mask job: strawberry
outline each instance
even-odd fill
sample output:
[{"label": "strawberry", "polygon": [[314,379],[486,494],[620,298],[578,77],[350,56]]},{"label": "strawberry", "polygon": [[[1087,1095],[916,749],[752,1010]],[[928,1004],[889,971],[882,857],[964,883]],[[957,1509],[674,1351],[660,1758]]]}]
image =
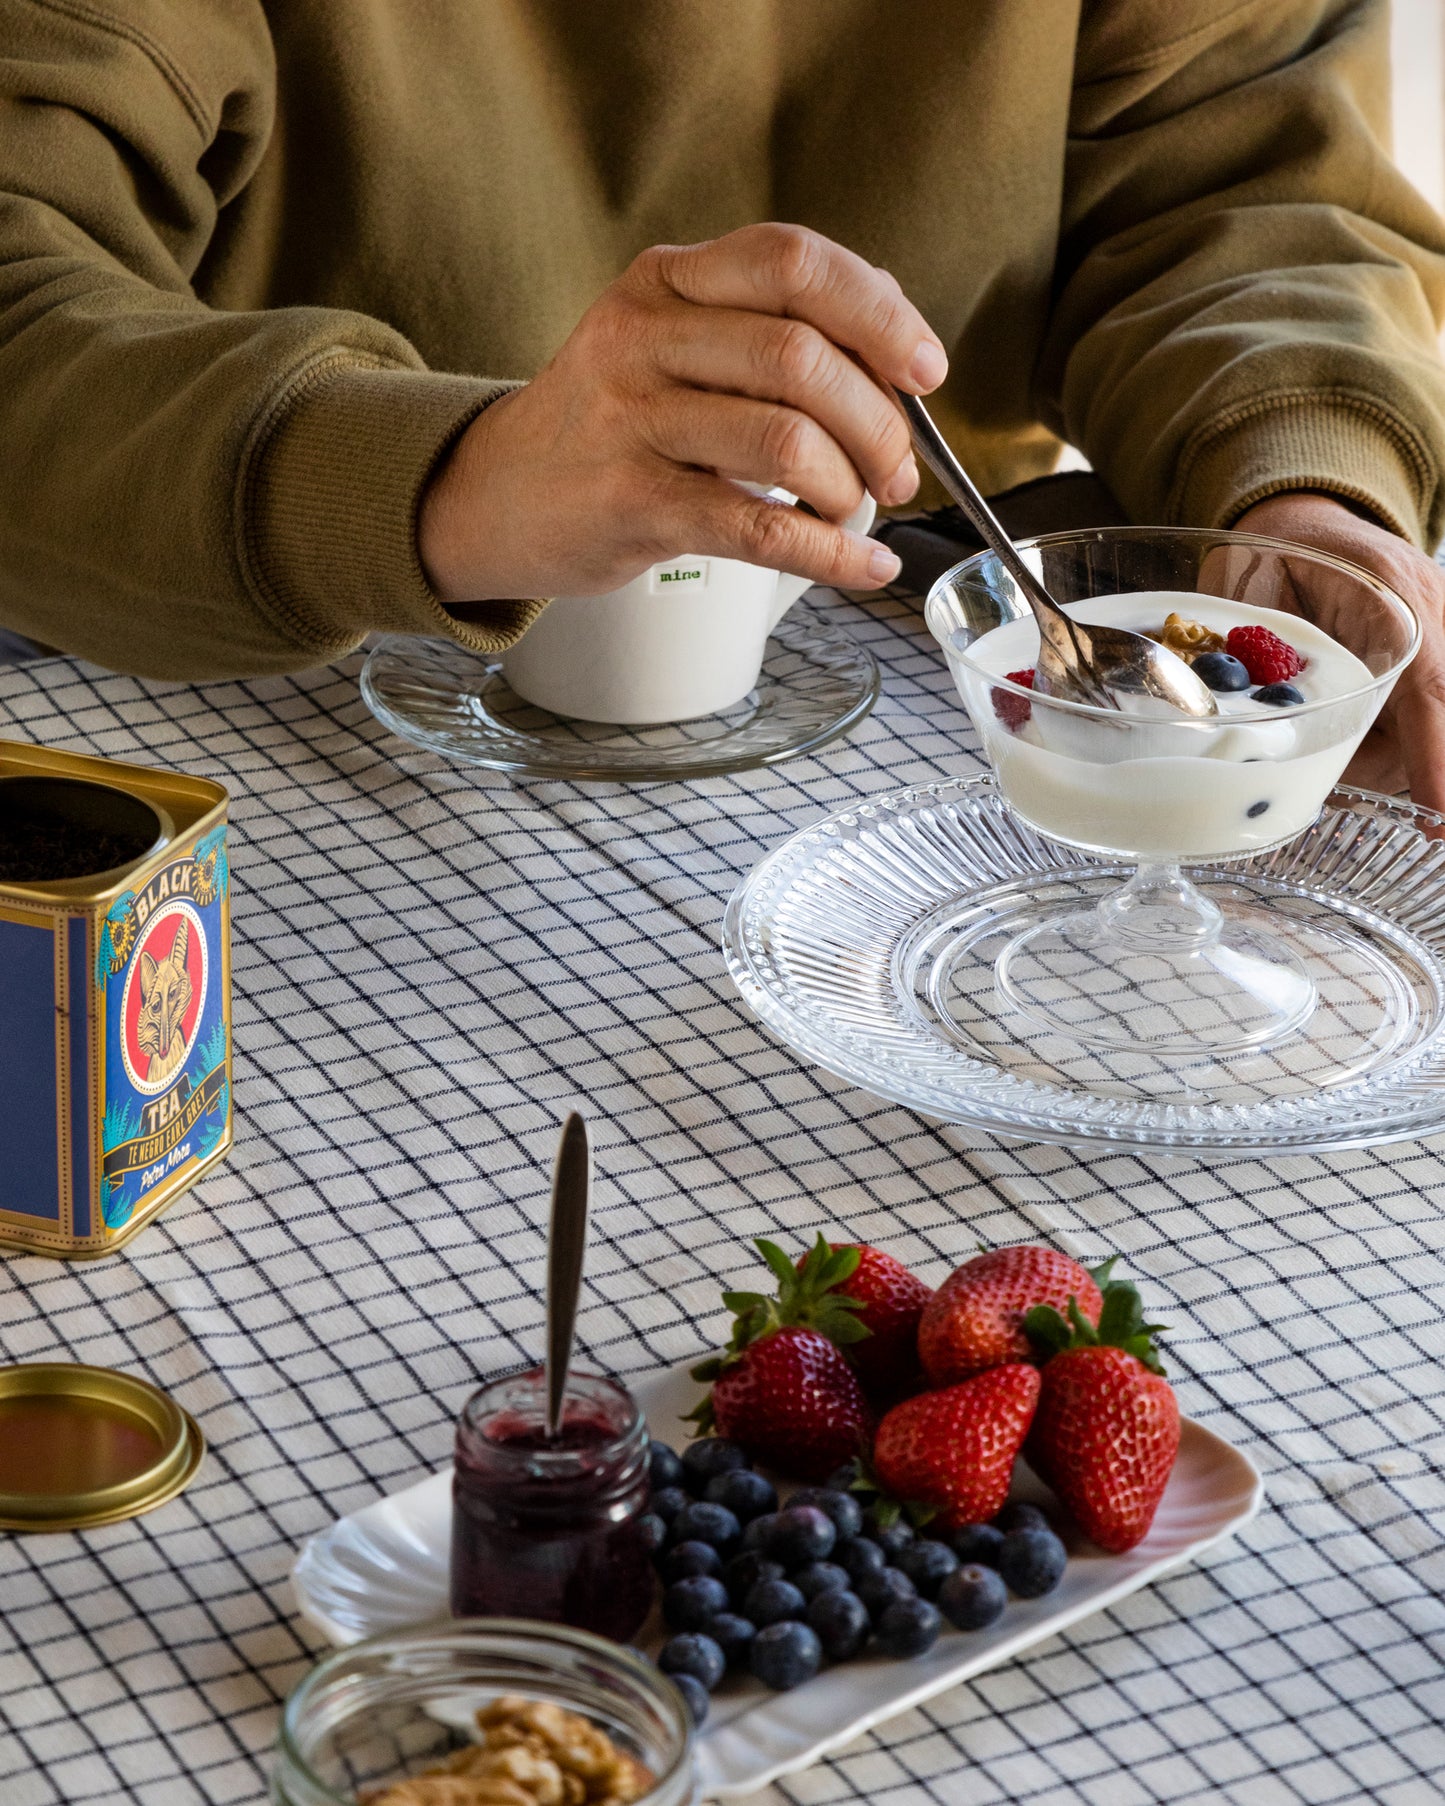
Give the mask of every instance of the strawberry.
[{"label": "strawberry", "polygon": [[[1022,1328],[1025,1315],[1035,1305],[1050,1304],[1062,1309],[1073,1296],[1085,1317],[1096,1322],[1103,1302],[1095,1276],[1061,1251],[1046,1246],[1023,1244],[983,1252],[958,1268],[935,1294],[924,1310],[919,1331],[919,1351],[928,1380],[935,1386],[949,1385],[999,1363],[1035,1359],[1034,1346]],[[1099,1276],[1107,1277],[1107,1267],[1099,1270]]]},{"label": "strawberry", "polygon": [[[849,1343],[846,1353],[871,1398],[892,1399],[911,1387],[918,1377],[917,1330],[923,1310],[933,1291],[894,1257],[870,1245],[823,1244],[835,1253],[852,1246],[858,1255],[858,1266],[837,1287],[861,1306],[855,1319],[868,1331],[867,1338]],[[813,1255],[804,1255],[797,1265],[801,1273]]]},{"label": "strawberry", "polygon": [[1174,1465],[1180,1441],[1179,1407],[1154,1350],[1153,1337],[1161,1326],[1144,1324],[1137,1290],[1126,1282],[1109,1282],[1097,1326],[1084,1317],[1071,1299],[1067,1323],[1051,1306],[1037,1307],[1027,1317],[1027,1329],[1048,1357],[1042,1372],[1042,1390],[1027,1448],[1029,1462],[1056,1493],[1087,1536],[1110,1553],[1123,1553],[1146,1537]]},{"label": "strawberry", "polygon": [[948,1531],[992,1518],[1001,1508],[1009,1492],[1014,1462],[1032,1421],[1040,1388],[1039,1370],[1026,1363],[1010,1361],[941,1391],[924,1393],[896,1405],[880,1422],[873,1445],[872,1468],[880,1485],[894,1497],[931,1508],[935,1525]]},{"label": "strawberry", "polygon": [[748,1292],[724,1292],[723,1301],[736,1315],[727,1350],[692,1369],[694,1378],[712,1383],[709,1397],[691,1414],[701,1431],[713,1431],[742,1445],[750,1456],[796,1478],[817,1482],[860,1451],[872,1428],[872,1415],[857,1377],[841,1349],[870,1333],[859,1319],[860,1303],[837,1289],[860,1264],[855,1247],[830,1250],[821,1236],[802,1271],[774,1243],[760,1238],[756,1244],[779,1283],[776,1298]]},{"label": "strawberry", "polygon": [[[989,693],[996,717],[1012,732],[1017,732],[1031,717],[1031,705],[1026,699],[1006,690],[994,686]],[[1007,681],[1028,689],[1033,688],[1035,677],[1035,668],[1006,673]]]},{"label": "strawberry", "polygon": [[1228,634],[1226,642],[1228,653],[1245,665],[1252,685],[1266,685],[1288,680],[1304,669],[1304,662],[1297,650],[1265,626],[1258,625],[1233,627]]},{"label": "strawberry", "polygon": [[712,1378],[710,1427],[719,1435],[740,1443],[749,1456],[800,1480],[819,1482],[860,1450],[871,1428],[871,1413],[854,1372],[836,1345],[819,1331],[786,1325],[747,1345],[735,1359],[713,1371],[709,1362],[693,1370],[695,1378]]}]

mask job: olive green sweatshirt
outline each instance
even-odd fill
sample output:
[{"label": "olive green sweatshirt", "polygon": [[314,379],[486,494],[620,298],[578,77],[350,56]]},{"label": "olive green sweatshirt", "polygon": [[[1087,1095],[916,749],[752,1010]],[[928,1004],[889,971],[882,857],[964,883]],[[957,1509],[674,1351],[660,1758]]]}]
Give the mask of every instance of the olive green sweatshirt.
[{"label": "olive green sweatshirt", "polygon": [[700,240],[763,218],[807,223],[893,271],[942,337],[953,363],[941,410],[968,461],[991,488],[1049,468],[1061,435],[1081,447],[1138,521],[1227,523],[1264,494],[1303,485],[1355,498],[1416,541],[1442,529],[1445,385],[1435,339],[1445,302],[1445,229],[1380,149],[1387,97],[1387,0],[0,0],[0,625],[125,670],[189,678],[299,667],[333,657],[373,629],[446,634],[488,650],[515,637],[539,604],[493,603],[456,622],[430,592],[415,551],[418,495],[449,443],[490,400],[543,365],[601,289],[650,243]]}]

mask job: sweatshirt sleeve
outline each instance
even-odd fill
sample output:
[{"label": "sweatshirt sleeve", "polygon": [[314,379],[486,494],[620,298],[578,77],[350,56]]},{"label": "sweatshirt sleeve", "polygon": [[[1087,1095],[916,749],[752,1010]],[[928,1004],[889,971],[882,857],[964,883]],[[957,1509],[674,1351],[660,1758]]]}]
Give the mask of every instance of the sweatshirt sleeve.
[{"label": "sweatshirt sleeve", "polygon": [[1134,0],[1084,0],[1070,128],[1064,213],[1051,324],[1039,370],[1039,409],[1055,429],[1082,448],[1135,520],[1227,526],[1256,501],[1285,489],[1312,488],[1355,500],[1414,542],[1434,544],[1445,525],[1445,379],[1437,339],[1445,312],[1445,224],[1396,171],[1382,147],[1388,111],[1388,0]]},{"label": "sweatshirt sleeve", "polygon": [[0,624],[46,644],[137,674],[190,679],[296,668],[333,658],[373,630],[448,634],[482,651],[509,644],[537,612],[536,601],[476,605],[462,624],[431,593],[416,554],[415,515],[429,473],[463,427],[510,384],[429,371],[405,337],[364,314],[305,306],[242,314],[208,309],[193,290],[221,211],[242,195],[271,131],[275,79],[270,38],[257,0],[0,0]]}]

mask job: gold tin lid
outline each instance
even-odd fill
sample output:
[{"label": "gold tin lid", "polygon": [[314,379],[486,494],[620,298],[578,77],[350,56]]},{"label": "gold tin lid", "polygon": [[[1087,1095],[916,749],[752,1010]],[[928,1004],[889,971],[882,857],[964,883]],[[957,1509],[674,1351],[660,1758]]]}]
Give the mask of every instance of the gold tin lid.
[{"label": "gold tin lid", "polygon": [[142,1514],[174,1498],[193,1478],[205,1453],[204,1435],[190,1416],[150,1382],[116,1371],[72,1363],[37,1363],[0,1367],[0,1530],[63,1531],[107,1525]]}]

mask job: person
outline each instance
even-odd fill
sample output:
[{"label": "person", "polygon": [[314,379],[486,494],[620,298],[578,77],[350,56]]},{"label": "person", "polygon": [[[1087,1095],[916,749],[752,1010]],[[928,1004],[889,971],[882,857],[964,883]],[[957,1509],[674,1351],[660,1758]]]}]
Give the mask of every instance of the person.
[{"label": "person", "polygon": [[[877,588],[898,568],[885,547],[839,526],[867,486],[882,504],[906,504],[918,478],[889,384],[927,394],[975,477],[994,490],[1051,467],[1063,438],[1080,447],[1135,521],[1244,526],[1339,553],[1387,577],[1422,613],[1426,643],[1355,775],[1445,807],[1445,584],[1424,553],[1445,523],[1445,380],[1436,339],[1445,305],[1445,229],[1380,148],[1387,91],[1387,0],[734,0],[348,0],[0,0],[0,626],[126,671],[185,680],[295,668],[336,657],[373,629],[448,634],[481,651],[506,646],[554,594],[595,593],[678,551],[741,556],[851,589]],[[813,513],[760,500],[732,479],[787,486]]]}]

